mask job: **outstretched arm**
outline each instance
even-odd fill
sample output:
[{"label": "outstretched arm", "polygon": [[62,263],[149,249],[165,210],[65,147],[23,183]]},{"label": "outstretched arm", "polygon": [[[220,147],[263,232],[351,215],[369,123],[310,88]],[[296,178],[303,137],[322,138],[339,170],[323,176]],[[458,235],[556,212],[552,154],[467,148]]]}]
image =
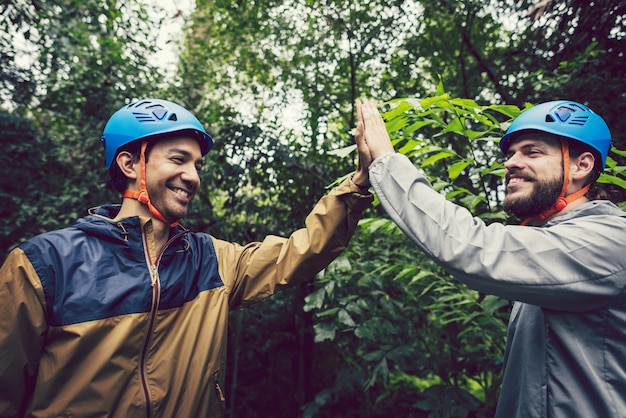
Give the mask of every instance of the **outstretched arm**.
[{"label": "outstretched arm", "polygon": [[330,264],[346,247],[355,231],[362,212],[369,207],[373,199],[371,194],[360,189],[347,178],[320,199],[305,220],[305,227],[293,232],[288,238],[269,235],[261,242],[256,242],[243,246],[215,239],[213,241],[220,275],[230,293],[230,308],[233,309],[259,301],[288,286],[293,286],[313,278],[319,272]]}]

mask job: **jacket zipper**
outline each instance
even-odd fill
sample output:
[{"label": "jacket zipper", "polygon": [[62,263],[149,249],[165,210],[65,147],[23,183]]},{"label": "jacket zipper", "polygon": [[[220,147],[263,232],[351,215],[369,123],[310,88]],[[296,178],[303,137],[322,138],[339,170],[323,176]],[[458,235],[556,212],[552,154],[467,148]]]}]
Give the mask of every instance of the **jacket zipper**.
[{"label": "jacket zipper", "polygon": [[147,240],[144,232],[144,250],[146,255],[148,267],[150,272],[152,292],[152,302],[148,327],[141,354],[140,361],[140,374],[142,386],[146,402],[146,418],[152,418],[152,400],[150,395],[149,386],[147,378],[146,363],[147,362],[148,350],[155,324],[158,307],[160,303],[160,282],[158,272],[158,268],[162,255],[172,242],[186,233],[186,231],[178,234],[169,239],[157,255],[156,262],[152,262],[149,251],[147,247]]},{"label": "jacket zipper", "polygon": [[222,418],[225,414],[225,402],[226,400],[223,392],[219,383],[216,380],[215,385],[215,390],[218,401],[218,402],[220,409],[220,415]]}]

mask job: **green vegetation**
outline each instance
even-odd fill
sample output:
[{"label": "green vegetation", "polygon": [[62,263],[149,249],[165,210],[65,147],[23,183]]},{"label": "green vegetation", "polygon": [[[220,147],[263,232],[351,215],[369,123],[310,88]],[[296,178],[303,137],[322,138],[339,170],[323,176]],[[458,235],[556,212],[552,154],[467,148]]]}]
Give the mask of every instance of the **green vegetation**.
[{"label": "green vegetation", "polygon": [[[606,119],[615,138],[603,181],[616,203],[623,204],[626,117],[620,114],[626,107],[624,67],[626,8],[621,1],[590,2],[579,0],[360,1],[330,0],[197,1],[195,10],[171,14],[141,0],[56,0],[36,1],[10,0],[0,5],[0,143],[5,151],[0,157],[0,253],[3,257],[20,242],[37,233],[69,225],[92,206],[120,200],[108,187],[99,138],[107,118],[126,101],[145,96],[161,97],[180,102],[195,113],[217,141],[202,171],[203,186],[186,225],[238,243],[261,239],[267,234],[286,234],[299,227],[313,204],[334,182],[354,170],[355,154],[351,133],[355,126],[354,101],[361,96],[378,99],[397,150],[410,157],[445,197],[465,206],[486,222],[510,222],[501,209],[503,171],[497,141],[511,119],[531,103],[563,98],[584,102]],[[227,395],[230,417],[490,417],[496,404],[510,302],[470,290],[423,256],[375,206],[366,213],[356,237],[343,255],[312,282],[232,315]],[[164,28],[171,22],[185,23],[176,72],[168,76],[156,60],[157,40],[168,36]]]}]

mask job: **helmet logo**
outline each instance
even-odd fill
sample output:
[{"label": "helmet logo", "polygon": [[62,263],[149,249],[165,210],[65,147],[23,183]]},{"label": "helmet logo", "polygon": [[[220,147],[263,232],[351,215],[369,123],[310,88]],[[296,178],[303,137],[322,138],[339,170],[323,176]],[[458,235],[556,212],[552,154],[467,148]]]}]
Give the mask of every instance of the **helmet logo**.
[{"label": "helmet logo", "polygon": [[[139,122],[152,122],[163,121],[168,115],[170,113],[168,109],[162,105],[157,103],[153,103],[146,101],[144,101],[135,105],[135,109],[142,108],[146,110],[135,110],[131,112]],[[176,114],[171,114],[168,120],[177,121]]]},{"label": "helmet logo", "polygon": [[563,122],[567,121],[573,112],[571,109],[564,107],[560,107],[555,113],[561,122]]},{"label": "helmet logo", "polygon": [[[566,122],[571,125],[575,125],[582,126],[586,123],[589,117],[588,115],[580,115],[576,116],[575,113],[580,113],[580,111],[584,111],[583,109],[575,110],[565,106],[561,106],[553,113],[556,115],[560,122]],[[555,120],[549,120],[546,118],[546,122],[553,121]]]},{"label": "helmet logo", "polygon": [[167,114],[167,110],[163,108],[159,108],[161,109],[156,109],[152,111],[152,113],[157,119],[162,120]]}]

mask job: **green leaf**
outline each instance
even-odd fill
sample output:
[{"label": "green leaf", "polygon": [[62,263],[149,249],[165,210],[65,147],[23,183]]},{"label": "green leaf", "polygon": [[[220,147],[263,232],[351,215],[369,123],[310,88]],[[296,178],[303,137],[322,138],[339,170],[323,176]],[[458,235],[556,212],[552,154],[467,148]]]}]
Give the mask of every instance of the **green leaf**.
[{"label": "green leaf", "polygon": [[418,121],[411,123],[404,131],[405,134],[410,134],[426,126],[433,125],[437,124],[435,123],[437,122],[430,120],[418,120]]},{"label": "green leaf", "polygon": [[459,161],[451,165],[448,169],[448,176],[453,180],[457,178],[472,162],[473,161],[467,160],[462,160],[464,161]]},{"label": "green leaf", "polygon": [[509,304],[509,301],[501,298],[494,295],[486,295],[482,301],[481,305],[484,311],[489,315],[493,315],[495,311]]},{"label": "green leaf", "polygon": [[315,335],[313,340],[318,343],[328,340],[333,341],[336,335],[336,324],[329,322],[324,322],[313,325]]},{"label": "green leaf", "polygon": [[353,144],[342,148],[328,151],[329,156],[330,155],[337,156],[341,158],[344,158],[352,154],[357,148],[356,144]]},{"label": "green leaf", "polygon": [[382,113],[383,118],[388,121],[392,120],[399,117],[404,118],[404,114],[408,111],[414,108],[406,101],[397,101],[395,107],[392,107],[389,111]]},{"label": "green leaf", "polygon": [[422,167],[426,167],[440,160],[445,159],[452,157],[456,157],[458,155],[452,151],[441,151],[436,154],[429,157],[423,161],[421,165]]},{"label": "green leaf", "polygon": [[[420,101],[420,104],[423,109],[427,109],[438,104],[441,104],[441,102],[444,102],[450,98],[450,95],[447,93],[441,93],[436,96],[428,98],[426,98]],[[439,90],[438,93],[440,93]]]},{"label": "green leaf", "polygon": [[409,124],[409,122],[408,118],[404,117],[396,117],[392,119],[391,119],[386,122],[386,128],[389,133],[391,133],[402,130],[403,128]]},{"label": "green leaf", "polygon": [[626,181],[616,176],[605,174],[607,173],[602,173],[599,177],[597,181],[598,183],[613,184],[618,186],[622,188],[622,189],[626,189]]},{"label": "green leaf", "polygon": [[320,288],[311,293],[305,297],[305,304],[303,308],[306,313],[314,309],[318,309],[323,306],[324,298],[326,293],[324,288]]},{"label": "green leaf", "polygon": [[611,152],[623,157],[626,157],[626,150],[622,150],[618,149],[615,147],[611,147]]},{"label": "green leaf", "polygon": [[339,310],[339,311],[337,319],[339,323],[350,327],[354,327],[357,325],[356,324],[350,315],[345,309],[344,309]]}]

